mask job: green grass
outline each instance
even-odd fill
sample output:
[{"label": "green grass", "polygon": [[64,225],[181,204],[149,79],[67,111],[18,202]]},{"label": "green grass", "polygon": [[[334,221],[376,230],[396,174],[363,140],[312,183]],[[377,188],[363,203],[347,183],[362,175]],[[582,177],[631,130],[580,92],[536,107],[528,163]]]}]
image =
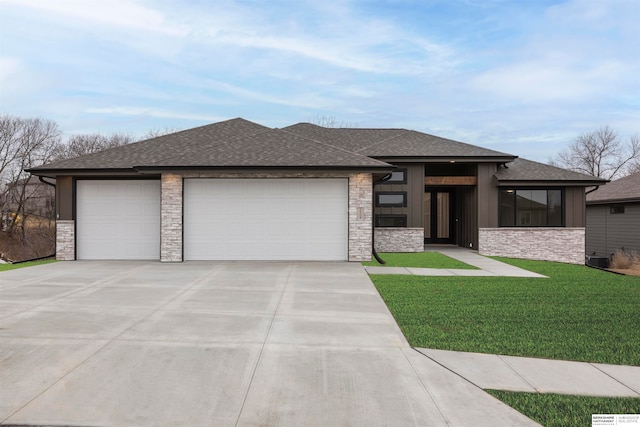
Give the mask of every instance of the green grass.
[{"label": "green grass", "polygon": [[486,390],[491,394],[505,403],[532,419],[547,427],[576,427],[591,426],[591,414],[640,414],[640,398],[601,397],[527,393]]},{"label": "green grass", "polygon": [[419,252],[417,253],[380,253],[379,256],[387,263],[383,265],[374,260],[368,262],[361,263],[366,266],[408,267],[421,268],[457,269],[477,269],[477,268],[437,252]]},{"label": "green grass", "polygon": [[412,346],[439,349],[583,361],[640,366],[640,277],[621,276],[582,266],[548,262],[505,259],[499,260],[545,275],[548,279],[493,277],[434,277],[387,275],[371,275],[372,280]]},{"label": "green grass", "polygon": [[33,266],[37,265],[46,264],[54,262],[56,262],[56,260],[42,260],[38,261],[32,261],[15,264],[0,264],[0,272],[5,271]]}]

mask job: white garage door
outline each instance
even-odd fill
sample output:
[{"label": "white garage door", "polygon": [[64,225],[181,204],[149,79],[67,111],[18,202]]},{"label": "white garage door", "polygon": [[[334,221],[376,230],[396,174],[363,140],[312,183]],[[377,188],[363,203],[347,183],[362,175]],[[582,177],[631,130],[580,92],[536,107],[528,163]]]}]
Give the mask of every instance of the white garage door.
[{"label": "white garage door", "polygon": [[346,260],[348,248],[348,179],[186,179],[184,190],[184,255],[186,260]]},{"label": "white garage door", "polygon": [[92,180],[78,180],[76,190],[76,207],[77,259],[160,259],[160,180],[118,180],[114,181]]}]

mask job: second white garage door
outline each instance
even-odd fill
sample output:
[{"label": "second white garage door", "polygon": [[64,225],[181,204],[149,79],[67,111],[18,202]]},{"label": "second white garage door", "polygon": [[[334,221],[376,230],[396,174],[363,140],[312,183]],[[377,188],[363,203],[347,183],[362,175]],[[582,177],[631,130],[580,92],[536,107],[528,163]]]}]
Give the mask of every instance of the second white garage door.
[{"label": "second white garage door", "polygon": [[348,246],[348,179],[186,179],[184,185],[184,256],[186,260],[347,260]]}]

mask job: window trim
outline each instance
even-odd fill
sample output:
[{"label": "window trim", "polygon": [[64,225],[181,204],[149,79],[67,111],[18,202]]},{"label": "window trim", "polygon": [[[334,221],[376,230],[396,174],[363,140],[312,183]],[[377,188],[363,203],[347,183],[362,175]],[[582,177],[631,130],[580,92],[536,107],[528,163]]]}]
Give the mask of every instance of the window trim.
[{"label": "window trim", "polygon": [[[380,228],[406,228],[407,226],[407,215],[405,214],[379,214],[375,215],[375,227]],[[405,225],[397,226],[388,226],[380,225],[380,219],[385,219],[383,218],[387,218],[402,219],[404,224]]]},{"label": "window trim", "polygon": [[382,184],[389,185],[394,185],[394,184],[398,185],[407,184],[407,168],[398,168],[394,170],[391,173],[402,172],[403,176],[402,180],[391,181],[391,177],[387,180],[382,182]]},{"label": "window trim", "polygon": [[[407,207],[407,191],[382,191],[375,193],[375,207]],[[403,198],[403,202],[399,203],[380,203],[380,195],[401,195]]]},{"label": "window trim", "polygon": [[[561,228],[566,227],[566,192],[564,187],[508,187],[499,187],[498,202],[498,227],[503,228]],[[518,214],[516,194],[518,190],[543,190],[547,192],[547,206],[546,225],[518,225]],[[560,225],[549,225],[549,208],[548,204],[549,200],[549,192],[554,190],[559,190],[561,199],[560,207],[561,211],[560,213],[561,219]],[[503,225],[502,205],[503,199],[503,192],[507,192],[512,189],[514,199],[512,225]]]}]

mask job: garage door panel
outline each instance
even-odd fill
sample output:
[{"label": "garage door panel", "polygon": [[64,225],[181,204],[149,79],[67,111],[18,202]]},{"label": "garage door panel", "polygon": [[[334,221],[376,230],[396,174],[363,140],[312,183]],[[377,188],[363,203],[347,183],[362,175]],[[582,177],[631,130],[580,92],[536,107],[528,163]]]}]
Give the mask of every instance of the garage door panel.
[{"label": "garage door panel", "polygon": [[160,259],[160,181],[147,180],[100,181],[88,180],[79,180],[77,184],[76,196],[77,200],[77,254],[79,259]]},{"label": "garage door panel", "polygon": [[239,179],[235,180],[217,179],[186,179],[185,183],[184,204],[184,225],[185,259],[310,260],[347,260],[348,183],[346,179]]}]

